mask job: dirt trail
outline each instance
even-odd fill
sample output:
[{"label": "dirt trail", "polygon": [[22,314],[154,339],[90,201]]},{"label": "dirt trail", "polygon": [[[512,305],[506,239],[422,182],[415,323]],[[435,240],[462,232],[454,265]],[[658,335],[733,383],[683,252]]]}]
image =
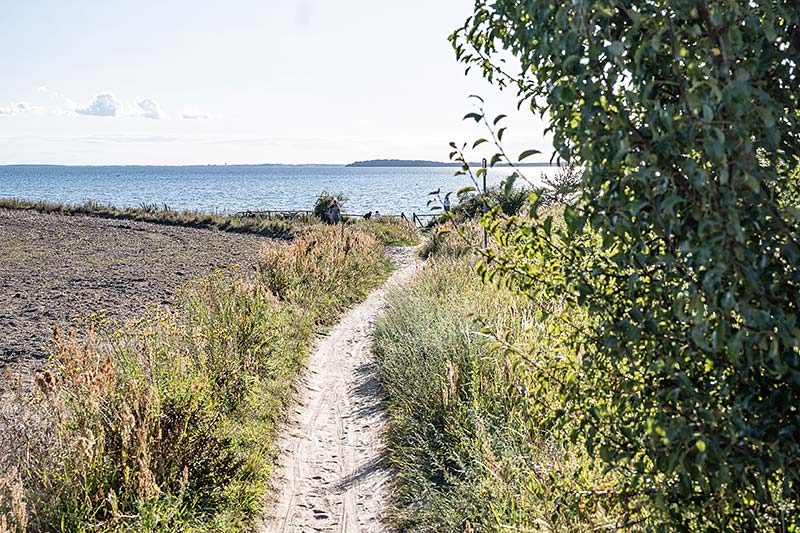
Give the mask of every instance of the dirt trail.
[{"label": "dirt trail", "polygon": [[277,480],[277,500],[261,527],[261,532],[301,532],[324,531],[369,533],[387,531],[381,520],[381,515],[387,501],[390,477],[383,460],[383,433],[386,421],[372,350],[375,319],[384,306],[386,286],[405,282],[412,277],[417,267],[416,249],[406,248],[393,250],[393,258],[401,266],[383,287],[373,292],[363,303],[352,309],[330,333],[319,341],[315,351],[309,359],[307,372],[301,386],[300,403],[291,416],[280,444],[282,455]]}]

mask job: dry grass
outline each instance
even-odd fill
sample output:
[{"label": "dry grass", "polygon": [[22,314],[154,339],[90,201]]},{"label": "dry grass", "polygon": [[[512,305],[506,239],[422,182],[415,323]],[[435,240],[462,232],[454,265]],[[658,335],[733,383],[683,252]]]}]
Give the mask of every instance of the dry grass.
[{"label": "dry grass", "polygon": [[22,482],[22,477],[18,470],[13,469],[4,476],[0,476],[0,533],[16,533],[26,531],[28,522],[27,509]]},{"label": "dry grass", "polygon": [[420,240],[420,233],[414,223],[399,218],[389,217],[382,217],[379,219],[361,220],[357,222],[359,228],[370,233],[383,244],[397,246],[410,246],[418,244]]},{"label": "dry grass", "polygon": [[[366,295],[360,282],[364,275],[369,276],[370,265],[383,256],[382,248],[376,239],[368,234],[343,225],[335,226],[322,226],[316,231],[297,238],[289,244],[274,246],[262,246],[259,271],[267,288],[280,299],[293,301],[304,307],[312,309],[329,308],[340,310],[342,305],[346,305]],[[388,269],[389,263],[384,258],[383,263]]]},{"label": "dry grass", "polygon": [[173,311],[152,307],[142,317],[119,328],[101,320],[88,324],[83,334],[56,332],[48,367],[36,376],[37,393],[32,408],[48,430],[32,435],[3,478],[12,504],[0,508],[10,531],[24,531],[22,508],[30,531],[240,531],[248,528],[261,505],[274,455],[274,436],[292,394],[292,385],[318,327],[332,321],[340,311],[386,279],[390,265],[373,237],[351,229],[316,227],[292,243],[263,251],[257,275],[220,271],[182,288]]}]

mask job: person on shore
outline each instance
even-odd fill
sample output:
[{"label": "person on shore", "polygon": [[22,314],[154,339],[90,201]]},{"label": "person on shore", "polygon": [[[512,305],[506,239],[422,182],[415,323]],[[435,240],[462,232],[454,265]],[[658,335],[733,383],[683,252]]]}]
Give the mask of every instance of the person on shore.
[{"label": "person on shore", "polygon": [[341,219],[341,212],[340,207],[338,201],[334,199],[329,209],[329,217],[332,224],[338,224]]},{"label": "person on shore", "polygon": [[445,197],[444,201],[443,202],[444,211],[447,212],[449,212],[451,208],[449,197]]},{"label": "person on shore", "polygon": [[379,211],[377,209],[374,213],[372,218],[375,219],[380,219],[381,217],[381,215]]}]

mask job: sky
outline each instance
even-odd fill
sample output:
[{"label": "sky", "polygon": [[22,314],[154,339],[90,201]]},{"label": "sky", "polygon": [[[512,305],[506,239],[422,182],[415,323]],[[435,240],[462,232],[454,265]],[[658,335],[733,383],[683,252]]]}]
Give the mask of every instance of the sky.
[{"label": "sky", "polygon": [[464,65],[457,62],[447,37],[471,13],[472,0],[407,0],[403,2],[377,2],[373,0],[139,0],[4,0],[0,36],[0,164],[154,165],[284,163],[348,163],[356,160],[388,158],[447,160],[450,141],[471,143],[486,131],[463,116],[475,109],[470,93],[483,96],[489,114],[509,114],[505,148],[512,154],[531,148],[542,150],[539,161],[549,161],[553,145],[543,132],[545,124],[529,112],[516,112],[516,94],[493,87],[476,72],[464,75]]}]

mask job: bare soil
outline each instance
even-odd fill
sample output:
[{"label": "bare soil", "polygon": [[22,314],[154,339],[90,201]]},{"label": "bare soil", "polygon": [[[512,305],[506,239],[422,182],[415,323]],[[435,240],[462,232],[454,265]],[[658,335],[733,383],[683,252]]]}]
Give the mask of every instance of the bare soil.
[{"label": "bare soil", "polygon": [[46,356],[45,346],[51,338],[54,326],[69,327],[74,319],[104,310],[109,319],[122,321],[139,315],[149,302],[168,305],[172,303],[174,290],[185,282],[219,268],[239,263],[244,268],[253,268],[261,242],[268,240],[257,236],[128,221],[0,209],[0,369],[16,361],[27,367]]},{"label": "bare soil", "polygon": [[0,476],[30,452],[30,446],[50,446],[49,431],[28,397],[33,381],[33,372],[45,359],[54,326],[69,328],[75,319],[104,310],[107,318],[121,322],[140,315],[149,303],[171,305],[176,287],[216,269],[238,264],[244,269],[253,268],[261,243],[270,241],[258,236],[162,225],[142,222],[112,220],[80,215],[73,216],[0,209]]}]

